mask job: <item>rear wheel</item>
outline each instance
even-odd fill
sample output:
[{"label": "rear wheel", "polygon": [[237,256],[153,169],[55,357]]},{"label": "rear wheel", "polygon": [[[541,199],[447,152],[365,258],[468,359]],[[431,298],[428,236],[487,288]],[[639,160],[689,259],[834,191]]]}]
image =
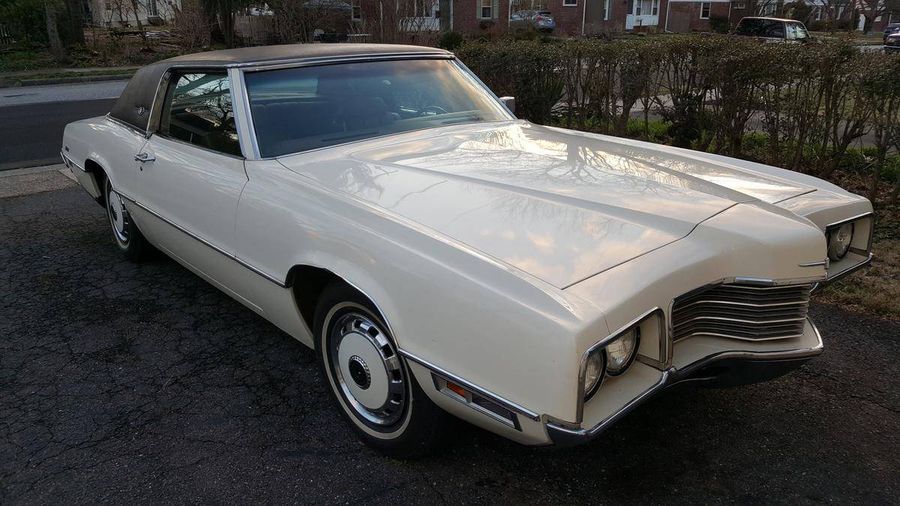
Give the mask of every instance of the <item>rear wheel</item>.
[{"label": "rear wheel", "polygon": [[326,288],[316,309],[317,351],[325,374],[342,413],[351,423],[356,433],[366,444],[387,455],[400,458],[412,458],[430,453],[444,442],[451,418],[427,397],[410,372],[405,360],[399,355],[388,329],[371,302],[346,285],[336,284]]},{"label": "rear wheel", "polygon": [[132,261],[139,261],[147,258],[152,250],[152,246],[146,240],[132,220],[122,198],[113,188],[110,180],[106,177],[105,190],[105,198],[107,213],[115,242],[126,258]]}]

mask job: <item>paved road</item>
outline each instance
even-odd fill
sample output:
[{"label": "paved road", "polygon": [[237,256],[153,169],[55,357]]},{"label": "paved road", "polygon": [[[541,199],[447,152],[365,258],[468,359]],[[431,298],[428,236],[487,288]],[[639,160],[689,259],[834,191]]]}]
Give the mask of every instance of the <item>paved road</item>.
[{"label": "paved road", "polygon": [[896,503],[900,488],[900,325],[814,303],[811,310],[828,345],[824,355],[794,374],[769,383],[727,390],[688,389],[670,391],[641,407],[588,446],[568,450],[526,448],[472,428],[462,427],[448,452],[428,460],[410,463],[384,459],[358,443],[332,406],[312,352],[166,258],[138,265],[123,261],[113,249],[102,210],[79,189],[71,188],[0,200],[0,432],[0,504],[69,503],[258,502],[351,503],[689,503]]},{"label": "paved road", "polygon": [[124,80],[83,84],[6,88],[0,89],[0,140],[0,170],[58,163],[61,138],[65,125],[72,121],[107,113],[125,85]]}]

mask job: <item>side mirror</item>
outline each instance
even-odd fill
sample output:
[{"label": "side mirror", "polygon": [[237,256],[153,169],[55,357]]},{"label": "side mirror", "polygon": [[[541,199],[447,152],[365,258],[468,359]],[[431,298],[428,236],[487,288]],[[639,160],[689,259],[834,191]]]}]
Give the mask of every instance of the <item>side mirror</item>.
[{"label": "side mirror", "polygon": [[499,98],[505,107],[515,116],[515,98],[511,96],[505,96]]}]

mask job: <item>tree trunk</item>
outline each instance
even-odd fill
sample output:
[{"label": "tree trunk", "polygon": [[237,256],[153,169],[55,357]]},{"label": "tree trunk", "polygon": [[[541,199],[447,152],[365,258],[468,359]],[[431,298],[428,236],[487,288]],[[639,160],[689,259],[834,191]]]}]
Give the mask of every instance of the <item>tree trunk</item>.
[{"label": "tree trunk", "polygon": [[81,3],[76,0],[66,0],[65,2],[69,26],[67,41],[65,42],[81,45],[85,44],[84,29],[84,18]]},{"label": "tree trunk", "polygon": [[65,55],[61,42],[58,31],[55,6],[51,5],[51,0],[45,0],[44,7],[45,7],[46,27],[51,52],[56,59],[62,59]]},{"label": "tree trunk", "polygon": [[147,45],[147,41],[146,34],[144,30],[143,24],[140,19],[140,10],[141,6],[138,0],[131,0],[132,8],[135,16],[136,26],[142,38],[143,45],[146,47]]}]

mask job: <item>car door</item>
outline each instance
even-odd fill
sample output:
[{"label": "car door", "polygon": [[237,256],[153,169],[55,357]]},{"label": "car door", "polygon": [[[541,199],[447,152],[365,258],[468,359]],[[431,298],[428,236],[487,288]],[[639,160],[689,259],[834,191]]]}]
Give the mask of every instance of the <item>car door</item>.
[{"label": "car door", "polygon": [[[134,191],[141,206],[170,226],[193,239],[228,255],[233,252],[235,214],[240,193],[247,180],[233,112],[233,98],[227,73],[223,70],[174,71],[166,76],[167,87],[156,128],[143,147],[135,156],[140,166],[137,179],[139,183]],[[181,248],[166,234],[158,234],[163,247],[178,255]],[[196,264],[196,253],[194,259],[182,258]]]}]

